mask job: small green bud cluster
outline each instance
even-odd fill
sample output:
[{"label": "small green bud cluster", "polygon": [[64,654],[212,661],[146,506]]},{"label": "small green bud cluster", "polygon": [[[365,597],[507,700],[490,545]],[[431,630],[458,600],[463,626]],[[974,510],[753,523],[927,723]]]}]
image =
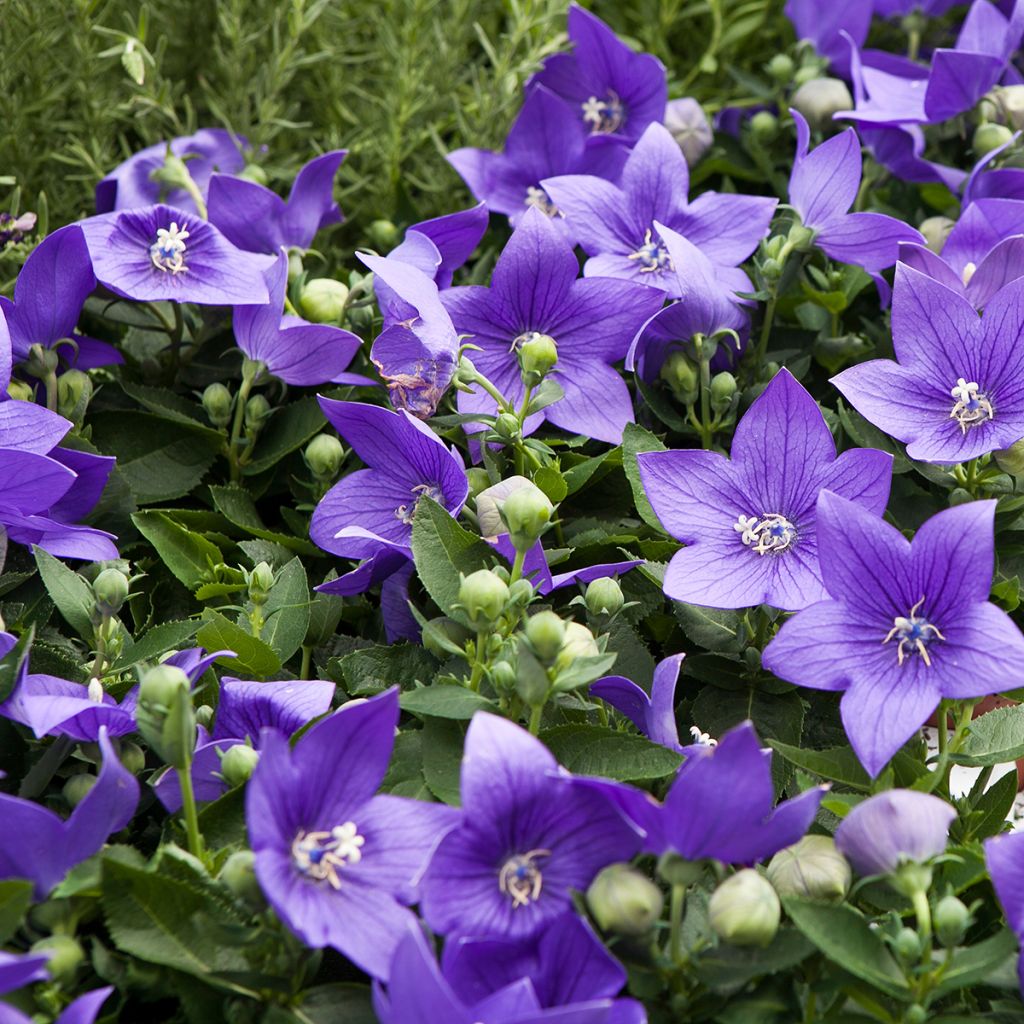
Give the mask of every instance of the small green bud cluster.
[{"label": "small green bud cluster", "polygon": [[479,632],[494,628],[504,613],[510,596],[509,585],[493,570],[481,569],[461,578],[457,604],[457,608],[462,611],[474,629]]},{"label": "small green bud cluster", "polygon": [[93,591],[96,611],[101,619],[109,618],[118,614],[129,595],[129,582],[124,572],[116,568],[106,568],[100,572],[93,583]]},{"label": "small green bud cluster", "polygon": [[558,358],[556,341],[548,335],[533,333],[517,348],[517,357],[523,382],[526,387],[531,389],[537,387],[556,365]]},{"label": "small green bud cluster", "polygon": [[778,852],[769,863],[766,872],[768,879],[779,894],[826,902],[841,902],[849,890],[852,880],[852,870],[846,859],[838,850],[833,839],[829,836],[807,835],[797,843]]}]

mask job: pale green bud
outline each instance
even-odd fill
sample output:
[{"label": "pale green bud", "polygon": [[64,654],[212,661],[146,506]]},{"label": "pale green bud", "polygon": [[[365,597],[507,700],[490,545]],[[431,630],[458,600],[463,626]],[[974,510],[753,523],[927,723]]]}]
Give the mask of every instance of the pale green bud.
[{"label": "pale green bud", "polygon": [[710,402],[713,410],[718,414],[723,414],[730,409],[738,387],[736,379],[731,373],[724,371],[715,375],[711,380],[710,393]]},{"label": "pale green bud", "polygon": [[572,620],[565,625],[565,637],[555,662],[556,671],[563,671],[571,666],[572,662],[577,658],[598,656],[600,652],[592,632],[585,626]]},{"label": "pale green bud", "polygon": [[331,480],[337,477],[345,454],[343,446],[338,438],[330,434],[319,434],[308,443],[304,451],[304,461],[314,476],[323,480]]},{"label": "pale green bud", "polygon": [[28,374],[39,379],[45,379],[56,373],[59,363],[59,356],[55,351],[40,344],[36,343],[30,346],[27,360],[22,366]]},{"label": "pale green bud", "polygon": [[202,405],[211,423],[217,427],[226,427],[231,421],[233,405],[233,399],[231,393],[225,385],[216,382],[207,386],[202,395]]},{"label": "pale green bud", "polygon": [[218,878],[234,895],[256,911],[262,909],[266,903],[255,873],[255,854],[250,850],[240,850],[231,854],[221,868]]},{"label": "pale green bud", "polygon": [[529,488],[523,487],[516,490],[505,499],[500,508],[500,515],[509,533],[510,539],[517,552],[528,551],[544,532],[552,517],[554,509],[550,499],[536,486],[531,485]]},{"label": "pale green bud", "polygon": [[93,394],[93,384],[88,374],[76,369],[68,369],[58,379],[58,412],[80,427]]},{"label": "pale green bud", "polygon": [[812,128],[822,129],[829,125],[836,113],[852,109],[854,105],[849,89],[843,81],[833,78],[815,77],[801,84],[791,98],[790,105],[804,116]]},{"label": "pale green bud", "polygon": [[384,252],[394,247],[398,241],[399,233],[398,229],[390,220],[382,219],[377,219],[370,224],[367,230],[367,235],[372,245],[380,252]]},{"label": "pale green bud", "polygon": [[349,293],[349,288],[342,282],[327,278],[318,278],[307,282],[303,287],[299,302],[300,311],[305,318],[315,323],[335,324],[340,322]]},{"label": "pale green bud", "polygon": [[919,230],[924,237],[928,249],[936,253],[940,252],[956,222],[947,217],[936,215],[925,219],[918,226]]},{"label": "pale green bud", "polygon": [[693,362],[684,352],[677,350],[669,355],[660,369],[659,376],[666,382],[676,398],[683,404],[688,405],[696,401],[699,394],[699,376],[698,369]]},{"label": "pale green bud", "polygon": [[259,761],[259,752],[246,743],[233,745],[223,755],[220,766],[220,773],[229,786],[234,787],[244,784],[250,779]]},{"label": "pale green bud", "polygon": [[1003,125],[992,123],[987,123],[978,126],[974,133],[972,140],[972,149],[977,158],[982,157],[1011,141],[1013,133],[1009,128]]},{"label": "pale green bud", "polygon": [[950,894],[940,900],[933,911],[933,928],[938,941],[945,947],[950,948],[961,944],[971,922],[971,914],[966,905],[954,895]]},{"label": "pale green bud", "polygon": [[462,578],[458,595],[458,605],[465,614],[475,629],[482,630],[493,626],[503,613],[509,597],[508,585],[490,570],[482,569]]},{"label": "pale green bud", "polygon": [[613,577],[604,577],[592,581],[587,587],[585,594],[585,601],[587,609],[591,615],[614,615],[623,607],[624,598],[620,584]]},{"label": "pale green bud", "polygon": [[258,394],[249,398],[246,404],[244,418],[244,423],[247,431],[258,431],[272,412],[271,406],[265,396]]},{"label": "pale green bud", "polygon": [[267,562],[261,560],[248,575],[248,592],[250,600],[255,604],[265,604],[274,583],[274,571]]},{"label": "pale green bud", "polygon": [[587,904],[602,931],[629,936],[642,936],[648,933],[661,916],[664,904],[664,898],[661,889],[646,876],[627,864],[622,863],[609,865],[598,874],[586,892]]},{"label": "pale green bud", "polygon": [[9,397],[14,400],[25,401],[34,401],[34,393],[30,385],[25,382],[17,380],[13,380],[8,383],[7,392]]},{"label": "pale green bud", "polygon": [[794,61],[788,55],[779,53],[775,55],[769,62],[766,69],[771,77],[778,83],[782,85],[788,84],[792,79],[795,69]]},{"label": "pale green bud", "polygon": [[830,902],[841,902],[848,891],[852,880],[852,868],[836,847],[833,838],[826,836],[808,835],[795,844],[776,853],[767,867],[767,877],[779,894]]},{"label": "pale green bud", "polygon": [[35,954],[45,953],[50,954],[46,966],[51,978],[60,985],[66,986],[73,981],[78,970],[85,959],[85,954],[80,944],[71,935],[55,934],[34,943],[30,951]]},{"label": "pale green bud", "polygon": [[249,163],[236,176],[242,179],[248,180],[260,185],[267,187],[269,179],[267,174],[263,168],[259,165],[254,163]]},{"label": "pale green bud", "polygon": [[917,932],[908,927],[903,927],[897,933],[892,941],[893,948],[899,959],[906,963],[913,963],[921,956],[921,939]]},{"label": "pale green bud", "polygon": [[66,781],[62,789],[62,794],[65,800],[72,809],[78,805],[92,789],[96,782],[96,777],[90,774],[81,773],[70,776]]},{"label": "pale green bud", "polygon": [[754,869],[743,869],[721,883],[711,896],[708,906],[709,921],[713,931],[724,941],[735,946],[768,946],[774,938],[780,925],[781,909],[779,898],[770,883]]},{"label": "pale green bud", "polygon": [[518,347],[517,356],[524,385],[529,388],[536,387],[555,366],[558,360],[557,345],[552,337],[534,332]]},{"label": "pale green bud", "polygon": [[138,775],[145,769],[146,763],[145,753],[139,745],[131,741],[122,738],[120,742],[119,759],[124,768],[134,775]]},{"label": "pale green bud", "polygon": [[521,432],[519,419],[514,414],[506,412],[501,412],[496,418],[494,429],[496,434],[502,439],[508,441],[512,441],[519,437]]},{"label": "pale green bud", "polygon": [[546,610],[535,614],[527,620],[524,630],[527,640],[540,661],[549,664],[557,657],[565,640],[566,632],[566,624],[554,611]]},{"label": "pale green bud", "polygon": [[769,143],[778,135],[778,120],[776,116],[768,111],[759,111],[750,118],[749,125],[750,131],[759,142]]},{"label": "pale green bud", "polygon": [[128,580],[120,570],[113,568],[103,570],[97,577],[93,584],[93,591],[97,609],[103,617],[108,617],[117,615],[128,596],[129,588]]},{"label": "pale green bud", "polygon": [[151,669],[143,676],[140,686],[136,717],[139,732],[164,761],[176,768],[183,768],[189,763],[195,743],[195,716],[192,708],[189,679],[182,670],[174,666],[162,664]]}]

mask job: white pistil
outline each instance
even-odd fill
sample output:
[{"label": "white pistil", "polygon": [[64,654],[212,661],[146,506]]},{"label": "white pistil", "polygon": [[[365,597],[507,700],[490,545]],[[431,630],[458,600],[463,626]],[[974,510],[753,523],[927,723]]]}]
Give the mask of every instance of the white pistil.
[{"label": "white pistil", "polygon": [[419,499],[425,495],[440,504],[444,504],[444,495],[439,486],[435,484],[419,484],[410,489],[415,499],[409,504],[402,504],[395,509],[395,517],[405,524],[411,524],[413,520]]},{"label": "white pistil", "polygon": [[708,733],[702,731],[698,726],[695,725],[690,727],[689,732],[695,743],[699,745],[713,748],[718,746],[718,741],[710,736]]},{"label": "white pistil", "polygon": [[564,217],[564,213],[552,202],[546,191],[538,186],[532,185],[527,188],[527,194],[523,204],[528,207],[535,207],[549,217]]},{"label": "white pistil", "polygon": [[994,418],[994,409],[990,400],[981,392],[979,383],[967,380],[961,376],[949,393],[955,402],[949,417],[955,419],[964,435],[972,427],[977,426]]},{"label": "white pistil", "polygon": [[609,89],[606,99],[602,100],[595,96],[590,96],[581,106],[584,123],[590,126],[591,134],[607,134],[616,132],[621,128],[625,120],[625,109],[620,99],[615,92]]},{"label": "white pistil", "polygon": [[95,704],[103,704],[104,690],[101,681],[96,677],[92,677],[89,681],[87,689],[88,699]]},{"label": "white pistil", "polygon": [[768,553],[779,553],[789,548],[796,539],[797,531],[793,524],[780,513],[769,513],[760,517],[740,515],[733,527],[736,532],[740,533],[742,543],[763,556]]},{"label": "white pistil", "polygon": [[635,251],[628,255],[627,259],[641,261],[642,265],[640,273],[649,273],[672,268],[672,260],[664,246],[652,240],[652,230],[647,228],[643,245]]},{"label": "white pistil", "polygon": [[935,639],[946,641],[944,635],[924,617],[916,614],[926,599],[923,597],[911,608],[908,617],[898,616],[894,618],[894,626],[882,641],[883,645],[894,639],[898,639],[897,656],[898,665],[902,665],[908,653],[916,653],[920,655],[926,667],[931,667],[931,660],[927,650],[928,644]]},{"label": "white pistil", "polygon": [[974,275],[977,269],[976,263],[971,262],[967,262],[964,267],[961,276],[963,285],[966,287],[970,282]]},{"label": "white pistil", "polygon": [[172,222],[169,228],[160,228],[157,232],[157,239],[150,247],[149,253],[153,265],[162,272],[176,274],[183,272],[187,270],[184,260],[186,249],[185,239],[190,238],[190,232],[179,228],[176,222]]},{"label": "white pistil", "polygon": [[551,850],[535,849],[524,854],[510,857],[502,867],[499,873],[499,890],[512,898],[513,909],[535,902],[541,895],[543,880],[541,871],[534,862],[538,858],[550,856]]},{"label": "white pistil", "polygon": [[338,871],[347,865],[359,863],[362,858],[362,851],[365,841],[354,822],[349,821],[328,831],[299,832],[292,844],[291,851],[294,863],[300,872],[317,881],[327,881],[336,891],[342,887]]}]

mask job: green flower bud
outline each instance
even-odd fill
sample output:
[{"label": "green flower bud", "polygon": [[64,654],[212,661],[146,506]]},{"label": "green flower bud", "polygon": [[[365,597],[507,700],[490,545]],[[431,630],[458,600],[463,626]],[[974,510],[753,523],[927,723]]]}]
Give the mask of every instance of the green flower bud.
[{"label": "green flower bud", "polygon": [[490,671],[491,682],[499,692],[510,692],[516,686],[516,670],[514,666],[506,661],[502,661],[493,666]]},{"label": "green flower bud", "polygon": [[1003,125],[992,123],[986,123],[978,126],[974,133],[972,140],[972,148],[976,157],[980,158],[1012,140],[1013,133],[1009,128]]},{"label": "green flower bud", "polygon": [[113,568],[106,568],[99,574],[93,584],[93,591],[97,609],[102,616],[107,617],[117,615],[127,598],[129,590],[128,580],[120,570]]},{"label": "green flower bud", "polygon": [[93,384],[88,374],[76,369],[68,369],[58,379],[58,413],[80,427],[93,394]]},{"label": "green flower bud", "polygon": [[765,280],[769,282],[777,281],[781,275],[782,271],[782,264],[776,259],[772,257],[768,257],[761,262],[760,267],[761,273]]},{"label": "green flower bud", "polygon": [[183,768],[189,763],[195,743],[195,716],[191,704],[190,681],[182,669],[162,663],[145,673],[140,684],[136,718],[139,732],[164,761],[176,768]]},{"label": "green flower bud", "polygon": [[704,873],[704,864],[699,861],[688,860],[672,852],[667,852],[659,858],[657,869],[659,877],[670,885],[678,885],[686,887],[698,881]]},{"label": "green flower bud", "polygon": [[398,229],[390,220],[382,219],[377,219],[370,224],[367,230],[367,235],[374,248],[381,252],[389,250],[395,246],[398,241],[399,235]]},{"label": "green flower bud", "polygon": [[122,738],[120,742],[119,757],[122,765],[133,775],[138,775],[146,768],[146,760],[145,753],[139,745],[131,741]]},{"label": "green flower bud", "polygon": [[936,906],[933,915],[933,926],[936,937],[943,947],[950,948],[961,944],[971,923],[971,915],[967,906],[954,895],[950,894],[940,900]]},{"label": "green flower bud", "polygon": [[899,959],[906,963],[913,963],[921,956],[921,939],[917,932],[910,927],[903,927],[896,934],[892,940],[893,949]]},{"label": "green flower bud", "polygon": [[141,681],[138,700],[154,706],[171,707],[181,691],[189,692],[190,684],[188,677],[182,669],[170,665],[162,664],[147,671]]},{"label": "green flower bud", "polygon": [[231,393],[226,386],[220,383],[212,383],[205,388],[202,397],[202,405],[211,423],[217,427],[226,427],[231,421],[233,405],[233,399]]},{"label": "green flower bud", "polygon": [[56,373],[59,363],[58,353],[37,343],[30,346],[27,360],[22,366],[28,374],[39,379],[45,379]]},{"label": "green flower bud", "polygon": [[557,346],[554,339],[547,335],[531,332],[518,347],[517,356],[524,385],[529,388],[537,387],[556,365],[558,359]]},{"label": "green flower bud", "polygon": [[505,500],[515,491],[522,488],[535,488],[534,484],[526,477],[515,475],[492,485],[488,484],[476,494],[476,511],[479,529],[482,537],[492,540],[507,531],[499,511]]},{"label": "green flower bud", "polygon": [[462,578],[458,595],[458,606],[466,615],[473,627],[479,631],[492,627],[502,615],[509,597],[508,585],[490,570],[482,569]]},{"label": "green flower bud", "polygon": [[67,779],[62,789],[62,795],[71,808],[77,807],[80,802],[86,796],[96,783],[96,776],[84,773],[80,773],[71,776]]},{"label": "green flower bud", "polygon": [[496,434],[502,439],[508,441],[512,441],[520,436],[520,423],[517,417],[513,414],[506,412],[501,412],[496,418],[494,429]]},{"label": "green flower bud", "polygon": [[576,658],[597,656],[601,653],[592,632],[585,626],[579,623],[571,621],[565,625],[565,638],[555,662],[555,670],[562,671],[568,669]]},{"label": "green flower bud", "polygon": [[244,424],[247,431],[251,432],[258,431],[272,412],[271,406],[265,396],[258,394],[249,398],[246,404],[244,418]]},{"label": "green flower bud", "polygon": [[183,189],[191,193],[197,191],[197,186],[187,167],[186,161],[171,151],[169,144],[162,164],[150,172],[149,178],[163,187],[162,191],[166,193],[174,190]]},{"label": "green flower bud", "polygon": [[767,867],[767,877],[777,892],[784,896],[790,895],[829,902],[841,902],[849,889],[852,879],[851,867],[842,854],[838,851],[832,838],[827,836],[807,835],[797,843],[776,853]]},{"label": "green flower bud", "polygon": [[779,898],[769,882],[754,869],[743,869],[721,883],[711,896],[708,907],[709,921],[713,931],[724,941],[735,946],[768,946],[774,938],[780,925],[781,909]]},{"label": "green flower bud", "polygon": [[220,773],[229,786],[234,787],[244,784],[250,779],[259,761],[259,753],[252,747],[245,743],[232,746],[223,755],[220,765]]},{"label": "green flower bud", "polygon": [[531,647],[542,663],[551,664],[558,655],[565,640],[566,632],[566,624],[554,611],[546,610],[535,614],[528,619],[525,625],[524,633]]},{"label": "green flower bud", "polygon": [[552,517],[554,510],[550,499],[536,486],[522,487],[508,496],[500,507],[500,515],[509,533],[510,539],[517,552],[528,551],[544,532]]},{"label": "green flower bud", "polygon": [[425,649],[439,659],[444,660],[452,655],[452,647],[462,650],[472,634],[461,624],[450,618],[444,616],[440,616],[429,621],[422,631],[422,642]]},{"label": "green flower bud", "polygon": [[332,434],[319,434],[308,443],[304,451],[304,459],[312,474],[316,477],[323,480],[334,480],[338,474],[345,455],[344,448],[339,439]]},{"label": "green flower bud", "polygon": [[289,285],[301,278],[304,274],[303,253],[295,247],[289,249],[288,254],[288,265],[287,280]]},{"label": "green flower bud", "polygon": [[628,936],[642,936],[648,933],[661,916],[664,904],[662,890],[647,877],[626,863],[609,865],[598,874],[586,892],[586,903],[602,931]]},{"label": "green flower bud", "polygon": [[723,371],[715,375],[711,380],[710,393],[710,400],[713,411],[720,415],[728,411],[731,407],[738,388],[736,379],[731,373]]},{"label": "green flower bud", "polygon": [[841,111],[850,110],[853,106],[853,99],[845,83],[839,79],[815,77],[805,82],[793,93],[790,105],[804,116],[812,128],[822,130],[832,122],[833,115]]},{"label": "green flower bud", "polygon": [[662,366],[659,375],[667,384],[679,402],[688,405],[696,401],[699,394],[699,374],[698,369],[689,357],[683,351],[677,350],[669,355]]},{"label": "green flower bud", "polygon": [[904,1017],[905,1024],[926,1024],[930,1017],[928,1010],[923,1005],[915,1003],[906,1010]]},{"label": "green flower bud", "polygon": [[771,77],[777,82],[782,85],[788,84],[792,79],[795,69],[794,61],[788,55],[779,53],[775,55],[769,62],[766,69]]},{"label": "green flower bud", "polygon": [[997,102],[1003,116],[1013,130],[1021,130],[1024,126],[1024,85],[1010,85],[1012,86],[997,87],[994,91]]},{"label": "green flower bud", "polygon": [[274,583],[274,572],[268,563],[261,560],[248,575],[248,592],[250,600],[255,604],[265,604]]},{"label": "green flower bud", "polygon": [[305,318],[315,323],[335,324],[340,323],[350,289],[342,282],[327,278],[318,278],[307,282],[302,290],[299,302],[300,311]]},{"label": "green flower bud", "polygon": [[604,577],[592,581],[587,587],[585,594],[585,601],[588,612],[592,615],[614,615],[623,607],[624,597],[620,585],[617,580],[611,577]]},{"label": "green flower bud", "polygon": [[195,709],[195,718],[197,725],[201,725],[208,730],[212,727],[215,716],[215,709],[208,704],[204,704]]},{"label": "green flower bud", "polygon": [[527,579],[520,578],[509,585],[509,600],[511,605],[521,608],[525,608],[533,599],[535,592],[533,584]]},{"label": "green flower bud", "polygon": [[255,854],[250,850],[240,850],[231,854],[221,868],[218,878],[232,893],[255,911],[261,910],[267,905],[255,873]]},{"label": "green flower bud", "polygon": [[57,934],[40,940],[32,945],[31,952],[37,954],[48,953],[47,969],[51,978],[61,986],[68,986],[74,979],[79,968],[85,960],[85,954],[80,944],[72,936]]},{"label": "green flower bud", "polygon": [[778,120],[776,116],[768,111],[759,111],[750,118],[749,125],[750,131],[759,142],[769,143],[778,135]]},{"label": "green flower bud", "polygon": [[248,163],[236,176],[239,178],[267,187],[269,179],[267,173],[260,165],[253,163]]},{"label": "green flower bud", "polygon": [[27,401],[34,401],[34,395],[33,389],[24,381],[13,380],[8,383],[7,392],[9,397],[14,400]]},{"label": "green flower bud", "polygon": [[947,238],[955,224],[950,218],[943,216],[933,216],[925,219],[918,226],[919,230],[924,237],[928,248],[935,253],[939,253],[943,247]]}]

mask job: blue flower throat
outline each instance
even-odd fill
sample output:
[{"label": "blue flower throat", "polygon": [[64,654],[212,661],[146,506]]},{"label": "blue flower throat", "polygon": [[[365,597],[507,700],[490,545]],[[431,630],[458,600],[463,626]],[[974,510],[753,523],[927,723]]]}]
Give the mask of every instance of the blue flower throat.
[{"label": "blue flower throat", "polygon": [[897,661],[901,667],[908,656],[919,655],[926,667],[931,667],[931,659],[927,648],[936,640],[944,641],[946,639],[936,626],[929,622],[927,618],[917,614],[925,600],[924,596],[911,608],[908,617],[898,616],[894,618],[894,625],[881,643],[886,644],[893,640],[897,641]]}]

